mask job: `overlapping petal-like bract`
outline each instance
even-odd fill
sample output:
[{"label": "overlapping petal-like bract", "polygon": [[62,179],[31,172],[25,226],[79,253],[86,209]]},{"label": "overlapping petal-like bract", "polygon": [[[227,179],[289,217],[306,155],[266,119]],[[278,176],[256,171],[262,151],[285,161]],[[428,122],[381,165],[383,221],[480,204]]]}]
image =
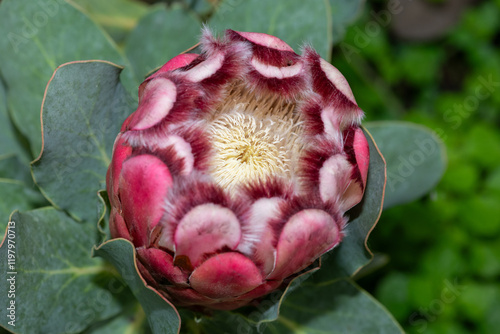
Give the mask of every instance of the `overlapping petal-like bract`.
[{"label": "overlapping petal-like bract", "polygon": [[108,171],[107,184],[111,204],[110,225],[112,237],[129,239],[136,248],[139,269],[146,282],[178,306],[233,309],[247,304],[279,287],[341,241],[347,220],[345,212],[361,200],[366,183],[369,155],[367,142],[359,126],[363,113],[357,105],[348,84],[340,72],[307,46],[300,56],[280,39],[264,34],[227,30],[222,38],[216,40],[207,30],[202,37],[201,54],[182,54],[172,59],[139,86],[139,107],[124,123],[115,143],[112,161]]}]

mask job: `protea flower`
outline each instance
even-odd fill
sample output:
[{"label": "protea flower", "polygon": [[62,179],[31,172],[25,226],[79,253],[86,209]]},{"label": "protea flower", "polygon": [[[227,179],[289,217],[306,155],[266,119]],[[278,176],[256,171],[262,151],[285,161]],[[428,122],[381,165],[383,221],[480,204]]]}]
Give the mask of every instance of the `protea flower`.
[{"label": "protea flower", "polygon": [[205,30],[201,43],[201,54],[181,54],[168,62],[139,86],[139,107],[124,123],[115,143],[112,161],[108,171],[107,184],[111,203],[110,226],[112,237],[129,239],[136,247],[139,270],[146,282],[178,306],[231,309],[245,305],[277,288],[341,242],[347,221],[346,212],[361,200],[366,182],[369,155],[367,142],[359,126],[362,114],[343,75],[308,46],[300,56],[283,41],[270,35],[228,30],[219,40]]}]

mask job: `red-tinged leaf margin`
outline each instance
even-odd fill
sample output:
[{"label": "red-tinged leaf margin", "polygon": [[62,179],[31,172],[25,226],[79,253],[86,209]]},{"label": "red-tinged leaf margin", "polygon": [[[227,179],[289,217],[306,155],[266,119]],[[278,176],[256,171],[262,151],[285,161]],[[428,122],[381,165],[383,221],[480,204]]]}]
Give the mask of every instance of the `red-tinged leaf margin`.
[{"label": "red-tinged leaf margin", "polygon": [[[368,245],[368,240],[371,234],[377,225],[379,221],[383,211],[385,195],[386,191],[387,179],[387,163],[384,157],[372,135],[367,129],[366,127],[362,126],[363,132],[364,130],[365,135],[368,135],[371,141],[379,156],[382,160],[384,168],[384,179],[382,191],[381,198],[380,208],[377,216],[372,226],[367,233],[366,237],[364,241],[364,245],[366,250],[371,256],[370,262],[372,260],[374,255],[369,246]],[[351,276],[352,277],[358,274],[360,270],[362,270],[365,266],[369,264],[368,262],[367,264],[358,268]]]},{"label": "red-tinged leaf margin", "polygon": [[[97,163],[90,164],[86,161],[79,164],[77,168],[68,166],[71,157],[63,155],[57,151],[63,151],[62,146],[69,152],[73,152],[77,158],[83,158],[78,152],[78,144],[87,144],[86,148],[91,147],[92,153],[105,151],[106,159],[111,159],[111,149],[115,136],[106,135],[110,133],[118,133],[121,123],[135,108],[133,100],[121,83],[120,77],[123,67],[108,61],[100,60],[80,60],[62,64],[56,68],[46,86],[40,112],[40,118],[42,133],[42,146],[39,156],[31,162],[33,180],[44,196],[55,208],[65,211],[74,219],[78,221],[94,221],[98,218],[87,209],[93,206],[94,194],[104,186],[106,170],[109,162]],[[106,107],[99,109],[101,113],[99,120],[105,128],[95,128],[96,132],[102,139],[97,143],[85,138],[81,140],[80,136],[89,135],[83,130],[72,135],[71,142],[57,142],[61,139],[56,135],[51,143],[61,145],[51,149],[50,153],[56,155],[50,162],[49,170],[53,173],[43,172],[47,167],[42,165],[48,163],[47,158],[44,154],[47,149],[47,143],[44,122],[48,95],[55,78],[62,69],[69,71],[75,70],[70,66],[84,64],[94,65],[99,64],[110,65],[99,69],[100,73],[114,75],[106,79],[113,81],[114,85],[106,86],[104,92],[110,95],[112,99]],[[63,188],[67,181],[61,179],[61,173],[78,178],[80,186],[86,188],[77,192],[81,201],[67,201],[69,188],[63,191],[53,185],[58,185]],[[91,179],[96,185],[89,188],[89,181],[78,177],[78,167],[81,171],[90,172],[96,175],[102,175],[102,177]],[[68,118],[69,113],[60,110],[61,102],[51,100],[54,114],[49,114],[53,119],[58,113]],[[73,79],[78,83],[87,83],[91,79],[84,77],[80,78],[68,77],[66,72],[61,75],[61,80]],[[82,103],[93,104],[98,98],[102,99],[102,95],[96,95],[89,98],[82,98]],[[94,110],[83,109],[80,117],[89,116]],[[100,94],[104,91],[93,88],[96,93]],[[58,166],[57,173],[53,170],[54,165]],[[92,128],[93,124],[90,123],[86,125]],[[66,83],[62,80],[58,85]],[[83,108],[90,107],[84,104]],[[67,90],[62,92],[68,94]]]},{"label": "red-tinged leaf margin", "polygon": [[[108,240],[92,249],[92,257],[98,256],[103,258],[112,263],[126,283],[143,308],[148,320],[151,329],[154,334],[179,334],[181,326],[181,319],[178,311],[174,305],[153,288],[149,286],[139,272],[137,265],[136,252],[134,247],[130,241],[122,238],[115,238],[117,239]],[[177,324],[170,325],[170,320],[173,318],[177,320]],[[176,332],[171,330],[177,328]],[[128,255],[126,248],[128,248]]]},{"label": "red-tinged leaf margin", "polygon": [[[437,134],[426,126],[406,121],[377,121],[367,123],[366,126],[378,140],[381,151],[384,152],[388,171],[387,189],[384,204],[384,209],[403,204],[413,201],[427,194],[438,184],[446,170],[447,162],[446,148],[443,142]],[[417,153],[421,154],[423,160],[415,164],[412,160],[412,156]],[[402,172],[400,167],[411,168],[408,174]]]},{"label": "red-tinged leaf margin", "polygon": [[[339,246],[326,254],[322,256],[322,268],[317,275],[324,276],[325,280],[339,279],[353,276],[359,273],[360,270],[370,263],[373,258],[373,254],[368,245],[368,240],[374,228],[376,227],[382,213],[387,179],[387,173],[386,162],[371,134],[363,126],[362,128],[370,146],[370,162],[367,183],[364,196],[361,202],[347,213],[351,218],[345,230],[347,234]],[[378,175],[380,178],[373,178]]]},{"label": "red-tinged leaf margin", "polygon": [[36,162],[41,159],[44,149],[45,145],[45,139],[43,125],[44,125],[43,120],[43,111],[45,103],[47,97],[48,89],[56,74],[58,70],[66,66],[73,64],[78,64],[98,62],[99,63],[105,63],[123,70],[124,67],[109,61],[96,59],[90,60],[81,60],[64,63],[58,66],[54,71],[51,77],[47,83],[45,89],[41,106],[40,115],[41,133],[42,147],[38,157],[30,163],[34,164]]},{"label": "red-tinged leaf margin", "polygon": [[[321,257],[319,267],[305,274],[309,273],[312,274],[316,272],[315,277],[316,278],[320,277],[326,281],[339,280],[353,277],[369,264],[373,258],[373,253],[368,245],[368,240],[372,232],[377,225],[382,214],[386,183],[387,181],[387,168],[385,159],[379,149],[372,135],[367,131],[365,127],[362,127],[364,133],[370,145],[370,167],[374,168],[373,164],[375,163],[374,157],[379,157],[382,164],[375,167],[383,167],[383,183],[380,197],[376,196],[373,198],[380,198],[380,203],[378,206],[377,214],[373,222],[368,224],[370,228],[366,231],[362,231],[366,234],[363,241],[364,250],[368,253],[369,258],[366,259],[367,262],[358,266],[358,268],[349,273],[342,275],[337,275],[336,273],[332,273],[326,260],[334,253],[330,252]],[[287,294],[295,290],[309,275],[304,278],[302,275],[291,281],[289,285],[285,290],[280,300],[279,305],[281,305]],[[362,208],[365,202],[367,193],[364,193],[363,201],[354,208],[353,211]],[[348,223],[353,226],[362,222],[357,221],[358,217]],[[349,238],[349,232],[340,246],[341,247],[345,244],[346,238]],[[370,181],[370,168],[369,170],[368,181]],[[369,189],[368,182],[365,191]],[[278,305],[277,315],[279,316],[279,307]],[[338,250],[338,248],[333,250],[334,251]]]},{"label": "red-tinged leaf margin", "polygon": [[[170,308],[174,310],[178,320],[178,328],[176,334],[180,333],[181,325],[181,318],[179,313],[175,306],[152,287],[148,285],[140,273],[137,265],[136,252],[132,243],[128,240],[122,238],[110,239],[109,228],[106,214],[109,210],[109,204],[106,190],[101,190],[96,193],[101,203],[97,228],[101,235],[102,239],[101,244],[94,246],[92,250],[92,257],[98,256],[102,257],[113,264],[140,303],[148,319],[151,328],[154,334],[170,334],[170,332],[165,332],[165,329],[155,329],[159,322],[152,317],[158,314],[153,315],[149,310],[150,305],[154,302],[167,303]],[[127,269],[117,263],[109,254],[106,254],[102,251],[111,244],[116,243],[116,241],[123,243],[128,244],[132,251],[131,257],[123,252],[114,252],[123,258],[128,259],[132,259],[132,263],[128,262],[128,269],[131,269],[131,264],[133,264],[133,274],[123,272]]]}]

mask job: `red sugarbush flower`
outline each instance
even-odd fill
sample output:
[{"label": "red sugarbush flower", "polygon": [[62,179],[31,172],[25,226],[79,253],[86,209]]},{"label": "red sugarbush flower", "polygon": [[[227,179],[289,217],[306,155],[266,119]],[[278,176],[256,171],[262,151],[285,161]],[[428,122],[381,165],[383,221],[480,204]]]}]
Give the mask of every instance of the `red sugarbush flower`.
[{"label": "red sugarbush flower", "polygon": [[139,86],[139,107],[124,123],[115,143],[112,161],[108,171],[107,184],[111,204],[110,225],[112,237],[129,239],[136,247],[139,270],[146,281],[176,305],[192,307],[199,306],[217,309],[233,309],[244,305],[270,292],[340,243],[347,220],[345,212],[361,201],[365,189],[369,159],[368,144],[359,126],[363,113],[356,103],[348,83],[339,71],[307,46],[299,56],[283,41],[270,35],[227,30],[221,39],[214,38],[207,30],[203,34],[200,54],[182,54],[169,61]]}]

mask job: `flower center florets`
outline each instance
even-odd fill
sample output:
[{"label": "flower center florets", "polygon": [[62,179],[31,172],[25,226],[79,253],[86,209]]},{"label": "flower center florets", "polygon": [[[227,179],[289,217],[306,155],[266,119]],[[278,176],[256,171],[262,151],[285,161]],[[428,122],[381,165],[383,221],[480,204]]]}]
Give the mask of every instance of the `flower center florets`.
[{"label": "flower center florets", "polygon": [[244,84],[237,83],[229,87],[227,97],[215,109],[208,121],[211,140],[214,150],[214,154],[211,166],[211,175],[220,186],[232,192],[239,187],[253,181],[274,177],[295,177],[294,163],[298,160],[302,145],[300,138],[303,129],[299,114],[295,110],[295,103],[284,101],[277,94],[259,95],[247,89]]}]

